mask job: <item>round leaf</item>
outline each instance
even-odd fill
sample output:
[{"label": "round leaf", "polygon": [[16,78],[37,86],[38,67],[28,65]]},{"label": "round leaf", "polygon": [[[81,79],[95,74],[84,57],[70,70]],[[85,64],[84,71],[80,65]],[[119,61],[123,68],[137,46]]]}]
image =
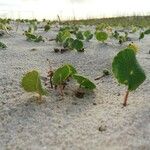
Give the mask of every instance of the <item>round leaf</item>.
[{"label": "round leaf", "polygon": [[37,71],[33,70],[34,71],[29,72],[23,76],[25,77],[22,78],[22,80],[21,84],[25,91],[30,92],[35,92],[41,95],[45,95],[45,92],[42,87],[40,78],[39,77],[39,73]]},{"label": "round leaf", "polygon": [[54,72],[53,79],[53,84],[58,85],[62,84],[68,77],[75,73],[76,73],[76,72],[75,68],[71,65],[69,64],[67,64],[59,68]]},{"label": "round leaf", "polygon": [[143,83],[146,78],[146,76],[143,70],[139,64],[136,58],[135,54],[133,50],[129,48],[122,50],[114,58],[112,65],[112,70],[119,83],[124,84],[128,86],[128,90],[131,91],[137,89],[139,85]]},{"label": "round leaf", "polygon": [[109,35],[105,32],[96,32],[96,39],[99,41],[105,42],[103,41],[107,40],[108,36]]},{"label": "round leaf", "polygon": [[78,51],[82,50],[83,48],[83,42],[77,39],[75,40],[74,40],[73,44],[73,48],[77,50]]}]

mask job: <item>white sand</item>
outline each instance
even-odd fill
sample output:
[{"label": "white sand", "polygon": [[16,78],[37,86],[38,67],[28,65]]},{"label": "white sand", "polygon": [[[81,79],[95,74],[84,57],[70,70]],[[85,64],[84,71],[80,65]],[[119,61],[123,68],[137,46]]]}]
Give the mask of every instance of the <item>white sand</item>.
[{"label": "white sand", "polygon": [[[131,34],[130,37],[139,45],[141,50],[137,56],[140,63],[143,67],[148,77],[146,81],[134,92],[129,94],[129,104],[126,108],[122,108],[123,99],[125,92],[125,86],[118,86],[116,81],[111,75],[95,82],[97,87],[94,94],[86,94],[82,100],[74,97],[72,91],[65,95],[64,100],[60,100],[56,93],[50,92],[49,96],[44,97],[45,103],[38,105],[35,101],[33,94],[26,93],[20,86],[20,81],[23,74],[32,69],[36,69],[40,72],[42,76],[46,76],[49,67],[46,58],[50,59],[54,68],[60,66],[64,63],[70,63],[75,66],[80,73],[87,76],[92,80],[96,77],[100,75],[104,68],[111,69],[111,65],[112,59],[122,47],[126,47],[127,43],[126,43],[121,46],[114,40],[109,40],[107,45],[100,44],[94,39],[88,43],[85,43],[86,51],[83,53],[78,53],[73,51],[62,54],[53,52],[53,48],[58,46],[54,41],[50,42],[49,41],[38,43],[28,42],[22,34],[21,27],[17,33],[13,31],[11,32],[12,36],[7,35],[0,39],[1,41],[6,43],[9,47],[5,50],[0,50],[0,150],[83,150],[149,150],[150,148],[150,77],[150,54],[147,53],[150,49],[150,36],[147,36],[139,42],[138,37],[139,33]],[[50,32],[46,33],[40,29],[39,33],[49,38],[55,38],[58,29],[53,28]],[[99,131],[99,127],[104,128],[106,131]],[[37,51],[29,51],[33,48],[37,48]],[[98,105],[93,105],[94,102]]]}]

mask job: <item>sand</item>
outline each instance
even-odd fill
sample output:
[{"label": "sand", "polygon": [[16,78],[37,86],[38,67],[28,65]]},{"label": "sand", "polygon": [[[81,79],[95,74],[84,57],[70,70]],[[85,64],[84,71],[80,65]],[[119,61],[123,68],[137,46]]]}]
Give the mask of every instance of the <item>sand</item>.
[{"label": "sand", "polygon": [[[25,25],[21,25],[17,32],[14,30],[9,33],[12,35],[6,35],[0,39],[0,40],[8,45],[7,50],[0,50],[0,150],[149,150],[150,148],[150,65],[150,54],[148,54],[150,47],[150,36],[147,36],[139,42],[138,39],[139,33],[130,34],[131,39],[139,45],[141,51],[137,54],[137,58],[147,74],[147,79],[137,90],[129,95],[128,107],[122,108],[123,99],[126,89],[124,86],[119,86],[116,80],[112,75],[105,77],[98,81],[94,81],[94,78],[101,75],[104,69],[111,69],[112,60],[119,50],[127,46],[127,42],[120,46],[116,40],[110,39],[108,40],[107,44],[102,44],[93,39],[89,42],[84,42],[86,49],[84,53],[79,53],[75,51],[67,52],[62,54],[53,52],[53,48],[60,47],[53,41],[49,41],[37,43],[25,41],[27,40],[22,34],[26,27]],[[28,71],[35,69],[39,71],[41,75],[45,77],[49,68],[49,65],[46,60],[48,57],[54,69],[60,66],[64,63],[69,63],[76,67],[80,73],[90,78],[97,85],[97,89],[92,93],[87,93],[83,99],[79,99],[74,96],[72,92],[66,89],[66,93],[63,100],[59,97],[57,92],[50,91],[48,95],[43,97],[45,102],[39,106],[37,103],[34,94],[26,93],[20,86],[20,82],[23,75]],[[50,39],[56,36],[58,29],[54,26],[47,34],[42,29],[38,29],[38,33]],[[89,28],[93,31],[94,27],[84,27],[83,25],[82,30]],[[36,51],[31,51],[32,48],[36,48]]]}]

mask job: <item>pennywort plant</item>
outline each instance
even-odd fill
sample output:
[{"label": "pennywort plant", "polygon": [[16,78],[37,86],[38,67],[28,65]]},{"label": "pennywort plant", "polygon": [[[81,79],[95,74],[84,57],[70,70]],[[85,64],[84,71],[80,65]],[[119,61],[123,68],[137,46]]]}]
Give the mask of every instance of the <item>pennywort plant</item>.
[{"label": "pennywort plant", "polygon": [[127,103],[129,92],[136,90],[139,86],[140,85],[143,83],[146,78],[146,76],[142,68],[136,58],[136,56],[134,50],[131,48],[126,48],[118,53],[114,58],[112,65],[112,70],[115,77],[121,85],[122,84],[123,84],[127,86],[127,89],[126,94],[124,100],[123,106],[126,106],[127,104]]},{"label": "pennywort plant", "polygon": [[38,97],[38,102],[41,103],[42,101],[42,95],[45,95],[46,93],[42,86],[40,77],[39,73],[35,70],[32,71],[27,73],[23,76],[23,77],[21,81],[21,85],[26,92],[38,93],[36,94],[40,95]]},{"label": "pennywort plant", "polygon": [[92,81],[91,81],[85,77],[81,75],[78,74],[76,70],[72,65],[68,64],[67,64],[65,65],[64,65],[56,70],[53,75],[52,79],[53,83],[57,88],[58,86],[60,90],[60,94],[63,95],[63,91],[64,87],[68,84],[67,83],[70,79],[74,79],[78,82],[80,90],[82,88],[92,90],[97,87],[95,85]]},{"label": "pennywort plant", "polygon": [[108,34],[106,32],[102,31],[96,31],[95,34],[97,40],[103,42],[104,43],[108,38]]},{"label": "pennywort plant", "polygon": [[4,44],[5,43],[0,42],[0,49],[4,49],[8,47]]},{"label": "pennywort plant", "polygon": [[43,41],[44,43],[44,40],[42,36],[40,35],[38,35],[25,31],[25,33],[24,33],[26,37],[27,41],[39,42]]},{"label": "pennywort plant", "polygon": [[[82,90],[92,90],[96,88],[96,85],[91,81],[87,78],[83,76],[78,74],[77,70],[70,64],[65,64],[55,70],[52,70],[52,67],[48,73],[49,80],[50,86],[51,84],[50,88],[58,90],[61,96],[65,95],[64,94],[64,90],[65,88],[69,83],[70,81],[74,79],[79,85],[78,89],[75,91],[74,91],[76,95],[76,91],[80,92]],[[42,85],[39,73],[35,70],[32,71],[27,73],[26,73],[23,77],[21,81],[21,85],[25,91],[29,92],[38,93],[39,97],[38,98],[38,102],[41,103],[42,101],[42,95],[45,95],[46,93]]]},{"label": "pennywort plant", "polygon": [[150,34],[150,29],[148,29],[142,32],[140,32],[139,39],[140,40],[144,38],[146,34],[147,35]]}]

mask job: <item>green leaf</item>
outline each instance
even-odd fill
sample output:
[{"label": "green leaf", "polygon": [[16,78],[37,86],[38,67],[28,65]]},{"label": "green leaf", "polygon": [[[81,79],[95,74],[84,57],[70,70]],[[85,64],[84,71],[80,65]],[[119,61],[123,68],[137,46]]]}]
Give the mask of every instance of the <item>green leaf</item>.
[{"label": "green leaf", "polygon": [[73,77],[76,81],[77,79],[77,81],[81,87],[84,87],[86,89],[92,90],[96,88],[96,85],[88,79],[87,78],[77,74],[73,74]]},{"label": "green leaf", "polygon": [[135,54],[133,50],[129,48],[126,48],[118,53],[116,57],[115,55],[112,65],[112,70],[119,83],[124,84],[128,86],[128,91],[136,90],[140,84],[142,84],[146,78],[146,76],[143,70],[139,64],[136,58]]},{"label": "green leaf", "polygon": [[40,95],[45,95],[46,93],[42,87],[40,77],[38,72],[34,70],[30,72],[29,72],[23,76],[25,77],[22,78],[22,80],[21,84],[25,91],[30,92],[35,92],[39,94]]},{"label": "green leaf", "polygon": [[64,49],[65,48],[68,48],[72,50],[74,48],[73,45],[74,39],[72,38],[67,38],[63,44]]},{"label": "green leaf", "polygon": [[84,37],[81,31],[80,31],[76,33],[76,38],[79,40],[84,40]]},{"label": "green leaf", "polygon": [[67,78],[75,73],[76,73],[76,69],[71,65],[69,64],[65,64],[67,65],[64,65],[56,70],[54,73],[52,80],[53,84],[56,85],[61,85]]},{"label": "green leaf", "polygon": [[104,42],[106,39],[107,41],[108,35],[106,32],[97,32],[95,33],[96,35],[96,39],[99,41]]},{"label": "green leaf", "polygon": [[139,41],[140,40],[144,38],[144,32],[141,32],[139,37]]},{"label": "green leaf", "polygon": [[66,39],[71,37],[71,35],[69,31],[67,30],[62,30],[64,31],[59,31],[56,38],[56,42],[62,43],[65,42]]},{"label": "green leaf", "polygon": [[0,42],[0,48],[3,49],[7,48],[7,47],[4,43]]},{"label": "green leaf", "polygon": [[83,47],[83,42],[77,39],[73,41],[73,48],[77,50],[78,51],[82,51]]},{"label": "green leaf", "polygon": [[148,29],[143,33],[146,34],[150,34],[150,29]]},{"label": "green leaf", "polygon": [[44,43],[43,37],[41,35],[39,36],[31,33],[27,31],[26,30],[25,34],[27,38],[28,41],[32,41],[37,42],[43,41]]},{"label": "green leaf", "polygon": [[84,32],[84,35],[86,39],[86,41],[88,41],[93,38],[93,34],[88,30]]},{"label": "green leaf", "polygon": [[47,23],[44,27],[44,31],[46,31],[46,32],[50,30],[51,27],[49,23]]}]

